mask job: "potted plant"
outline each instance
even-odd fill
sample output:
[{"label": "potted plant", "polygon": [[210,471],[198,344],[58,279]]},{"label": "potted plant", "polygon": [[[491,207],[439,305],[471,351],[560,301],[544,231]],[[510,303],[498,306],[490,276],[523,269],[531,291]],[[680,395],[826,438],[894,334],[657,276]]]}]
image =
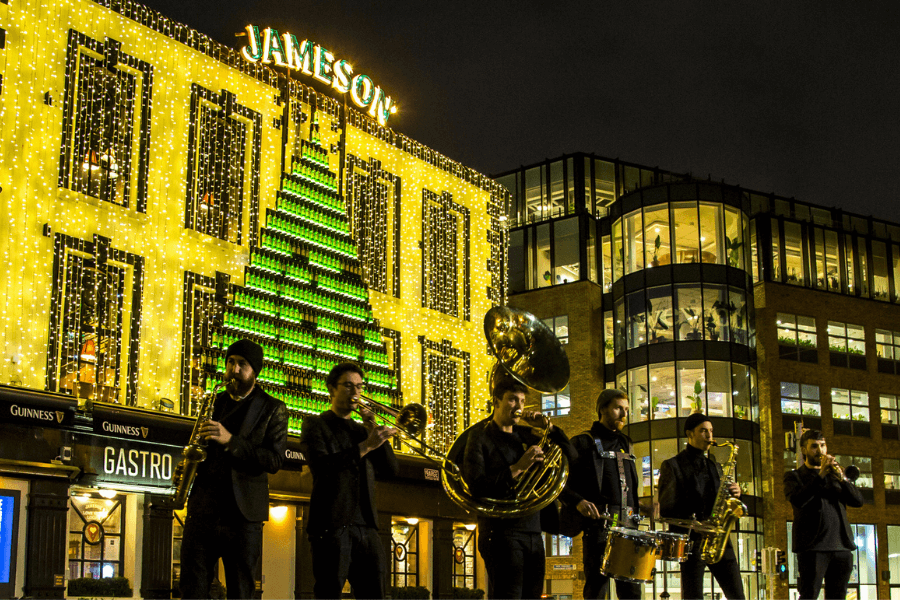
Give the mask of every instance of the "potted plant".
[{"label": "potted plant", "polygon": [[725,235],[725,242],[729,267],[739,267],[740,250],[743,245],[743,241],[736,239],[738,238],[732,239]]},{"label": "potted plant", "polygon": [[693,389],[693,394],[686,396],[690,401],[691,410],[692,414],[697,413],[702,411],[702,398],[703,386],[701,381],[699,379],[695,381]]},{"label": "potted plant", "polygon": [[689,307],[687,307],[680,309],[686,318],[680,325],[680,327],[688,329],[684,339],[691,340],[702,340],[702,331],[703,323],[699,314]]},{"label": "potted plant", "polygon": [[705,321],[704,326],[706,330],[711,341],[718,341],[719,337],[718,324],[715,319],[712,315],[707,315]]},{"label": "potted plant", "polygon": [[658,267],[659,265],[658,254],[661,247],[661,236],[657,234],[654,244],[654,249],[652,259],[650,262],[650,267]]},{"label": "potted plant", "polygon": [[654,311],[652,303],[648,300],[647,304],[648,324],[648,328],[651,343],[655,343],[667,341],[667,337],[658,335],[660,331],[669,331],[669,325],[666,320],[668,309],[661,309]]}]

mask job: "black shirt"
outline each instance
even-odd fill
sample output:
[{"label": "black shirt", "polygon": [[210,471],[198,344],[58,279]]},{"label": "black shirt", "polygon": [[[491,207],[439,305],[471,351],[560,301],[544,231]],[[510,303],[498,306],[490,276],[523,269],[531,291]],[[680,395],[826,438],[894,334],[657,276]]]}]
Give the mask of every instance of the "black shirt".
[{"label": "black shirt", "polygon": [[[352,419],[337,418],[325,421],[327,425],[335,437],[339,439],[349,438],[352,445],[357,445],[365,440],[368,436],[368,432],[364,429],[358,427],[354,427]],[[368,489],[365,478],[360,477],[358,481],[359,491],[359,501],[356,506],[354,515],[351,521],[352,525],[373,527],[377,529],[377,524],[369,521],[372,519],[364,517],[360,507],[369,503]]]},{"label": "black shirt", "polygon": [[[214,516],[224,521],[244,518],[236,503],[232,481],[231,457],[226,446],[211,441],[207,446],[207,457],[200,465],[193,485],[189,502],[191,515]],[[239,401],[234,401],[227,392],[223,392],[216,399],[211,419],[220,422],[232,435],[236,435],[242,425],[250,406],[257,394],[259,388],[255,387],[248,396]]]},{"label": "black shirt", "polygon": [[690,459],[697,487],[701,492],[701,506],[696,506],[696,515],[699,520],[707,519],[711,514],[718,491],[716,484],[717,478],[715,465],[705,452],[689,444],[687,444],[685,451]]}]

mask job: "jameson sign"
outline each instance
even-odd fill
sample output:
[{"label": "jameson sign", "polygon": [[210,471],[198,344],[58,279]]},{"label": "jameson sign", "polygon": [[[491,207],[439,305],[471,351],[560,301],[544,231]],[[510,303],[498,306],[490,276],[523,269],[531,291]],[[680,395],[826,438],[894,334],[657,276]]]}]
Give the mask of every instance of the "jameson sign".
[{"label": "jameson sign", "polygon": [[241,51],[243,57],[248,61],[285,67],[313,78],[333,88],[341,94],[349,94],[354,104],[363,109],[367,109],[369,115],[377,120],[380,125],[385,126],[390,115],[396,113],[396,106],[390,97],[366,74],[354,74],[354,67],[346,60],[337,58],[326,48],[309,40],[298,41],[297,37],[289,33],[280,34],[274,28],[267,28],[261,31],[254,25],[247,25],[246,32],[248,43]]}]

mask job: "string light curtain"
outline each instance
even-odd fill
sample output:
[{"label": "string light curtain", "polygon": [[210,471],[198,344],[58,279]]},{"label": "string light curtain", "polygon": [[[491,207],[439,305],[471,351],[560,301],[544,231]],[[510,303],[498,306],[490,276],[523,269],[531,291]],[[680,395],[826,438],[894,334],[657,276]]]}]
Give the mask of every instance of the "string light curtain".
[{"label": "string light curtain", "polygon": [[399,206],[401,179],[382,169],[382,162],[374,158],[367,162],[349,154],[347,167],[349,175],[347,188],[348,210],[351,216],[351,232],[357,242],[364,277],[370,289],[400,298],[399,252],[400,213]]},{"label": "string light curtain", "polygon": [[428,443],[442,453],[447,451],[460,433],[469,426],[471,418],[471,408],[469,400],[470,378],[470,354],[454,347],[449,339],[437,343],[420,336],[419,341],[422,346],[422,363],[423,367],[422,398],[433,420],[428,435]]},{"label": "string light curtain", "polygon": [[[67,393],[83,398],[136,405],[138,343],[141,327],[141,300],[143,284],[143,258],[110,247],[108,239],[97,236],[90,242],[56,233],[54,243],[54,272],[58,274],[53,283],[47,371],[47,389]],[[123,351],[126,347],[127,357],[123,364]]]},{"label": "string light curtain", "polygon": [[469,212],[467,208],[454,202],[450,193],[445,192],[440,195],[426,189],[423,192],[423,235],[424,249],[423,272],[423,306],[456,317],[460,317],[460,277],[463,281],[464,319],[469,319],[469,290],[468,277],[460,273],[462,265],[469,265]]},{"label": "string light curtain", "polygon": [[[138,213],[146,210],[147,151],[150,134],[150,105],[153,71],[150,65],[123,53],[117,40],[108,39],[102,43],[74,30],[69,30],[66,69],[66,85],[64,101],[64,121],[60,161],[60,186],[125,207],[130,207],[132,195],[132,167],[133,139],[137,123],[140,141],[137,148],[138,166]],[[139,108],[140,120],[136,119],[136,104]]]},{"label": "string light curtain", "polygon": [[[237,244],[242,244],[243,224],[243,207],[245,188],[249,186],[254,215],[258,213],[259,157],[261,117],[259,113],[238,104],[234,95],[226,90],[218,94],[196,84],[192,84],[185,227]],[[249,147],[253,164],[248,164],[247,155]],[[255,230],[255,224],[251,223],[251,233]]]}]

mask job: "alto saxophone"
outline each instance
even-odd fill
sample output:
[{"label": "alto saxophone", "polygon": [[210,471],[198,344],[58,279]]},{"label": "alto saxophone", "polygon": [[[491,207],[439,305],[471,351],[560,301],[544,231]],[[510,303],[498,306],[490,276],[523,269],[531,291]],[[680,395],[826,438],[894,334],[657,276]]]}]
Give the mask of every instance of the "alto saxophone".
[{"label": "alto saxophone", "polygon": [[729,485],[734,483],[734,474],[736,462],[735,458],[739,447],[731,442],[713,443],[714,446],[731,446],[731,453],[729,459],[723,466],[723,474],[712,512],[706,523],[715,526],[715,530],[703,534],[700,541],[701,560],[709,564],[717,563],[721,560],[731,532],[737,522],[747,511],[747,507],[737,498],[732,497],[728,490]]},{"label": "alto saxophone", "polygon": [[174,490],[170,504],[175,511],[183,508],[186,502],[199,466],[207,457],[207,441],[200,436],[200,431],[203,424],[211,419],[215,399],[220,390],[226,386],[226,382],[220,382],[208,393],[204,395],[190,439],[189,444],[184,447],[182,453],[182,458],[175,470],[173,480]]}]

